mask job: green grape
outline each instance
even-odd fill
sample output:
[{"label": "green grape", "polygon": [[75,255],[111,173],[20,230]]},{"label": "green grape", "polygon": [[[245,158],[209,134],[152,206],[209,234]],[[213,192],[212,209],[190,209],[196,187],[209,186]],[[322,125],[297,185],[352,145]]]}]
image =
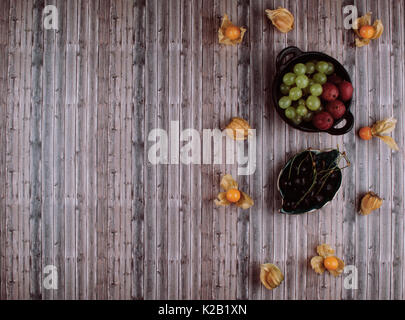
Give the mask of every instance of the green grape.
[{"label": "green grape", "polygon": [[303,98],[299,99],[298,104],[299,105],[304,105],[305,107],[305,99],[301,99]]},{"label": "green grape", "polygon": [[313,121],[312,120],[314,116],[314,113],[312,112],[308,112],[304,117],[303,115],[303,119],[306,123],[307,122]]},{"label": "green grape", "polygon": [[327,72],[329,67],[327,62],[323,61],[321,61],[316,64],[316,70],[321,73],[325,73]]},{"label": "green grape", "polygon": [[285,111],[285,115],[288,119],[292,119],[295,118],[296,114],[296,112],[294,108],[292,107],[288,107]]},{"label": "green grape", "polygon": [[282,83],[280,87],[280,92],[284,95],[288,95],[291,88],[291,87],[287,85],[284,83]]},{"label": "green grape", "polygon": [[296,108],[296,112],[298,116],[302,116],[303,117],[308,113],[308,109],[304,106],[306,105],[300,105]]},{"label": "green grape", "polygon": [[306,88],[308,86],[309,80],[307,76],[303,75],[300,75],[296,77],[295,82],[298,88]]},{"label": "green grape", "polygon": [[283,96],[279,101],[279,107],[283,109],[286,109],[291,106],[292,101],[291,100],[288,96]]},{"label": "green grape", "polygon": [[327,79],[326,75],[323,73],[317,73],[313,76],[313,80],[318,83],[322,85],[326,83]]},{"label": "green grape", "polygon": [[301,89],[297,87],[293,87],[293,89],[292,87],[289,93],[289,98],[290,96],[291,100],[295,101],[299,100],[302,96],[302,91]]},{"label": "green grape", "polygon": [[312,95],[307,98],[306,103],[307,108],[312,111],[316,111],[320,108],[321,104],[321,102],[319,98],[315,96]]},{"label": "green grape", "polygon": [[319,96],[321,95],[323,91],[322,86],[318,83],[313,84],[310,88],[310,91],[311,95],[315,96]]},{"label": "green grape", "polygon": [[305,95],[310,95],[310,87],[314,84],[315,84],[314,80],[313,79],[309,79],[309,82],[307,87],[303,89],[304,96]]},{"label": "green grape", "polygon": [[292,120],[293,123],[297,125],[301,124],[301,123],[303,119],[303,117],[301,116],[296,115]]},{"label": "green grape", "polygon": [[294,66],[293,70],[296,75],[304,75],[306,72],[306,67],[303,63],[299,63]]},{"label": "green grape", "polygon": [[289,86],[293,85],[295,82],[296,75],[295,74],[290,72],[291,73],[287,73],[283,76],[283,80],[284,84],[288,85]]},{"label": "green grape", "polygon": [[309,74],[313,74],[315,71],[315,64],[312,62],[307,62],[305,66],[306,66],[306,73]]},{"label": "green grape", "polygon": [[325,73],[326,75],[330,75],[334,73],[335,69],[333,64],[329,62],[328,63],[328,68],[326,72]]}]

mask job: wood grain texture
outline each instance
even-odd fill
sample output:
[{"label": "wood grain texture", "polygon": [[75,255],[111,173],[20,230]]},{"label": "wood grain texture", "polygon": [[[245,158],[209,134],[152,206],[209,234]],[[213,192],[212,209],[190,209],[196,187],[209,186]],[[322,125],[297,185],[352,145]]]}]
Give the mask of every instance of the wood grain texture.
[{"label": "wood grain texture", "polygon": [[[404,2],[399,0],[168,0],[2,0],[0,7],[0,299],[386,299],[405,299],[404,194],[404,150],[405,51]],[[305,51],[322,51],[334,57],[346,67],[356,88],[352,108],[356,121],[353,131],[343,136],[299,132],[286,125],[273,109],[271,93],[277,54],[291,44]],[[306,148],[324,149],[337,146],[348,153],[352,165],[344,171],[344,185],[335,200],[319,212],[294,217],[278,214],[281,202],[276,183],[279,171],[289,157]],[[250,176],[238,175],[238,164],[226,163],[225,146],[215,149],[213,142],[209,162],[182,164],[180,150],[193,139],[185,130],[192,129],[202,137],[205,129],[223,129],[233,116],[245,118],[256,131],[256,171]],[[326,274],[319,276],[312,271],[309,262],[319,243],[330,243],[347,265],[355,265],[358,273],[357,290],[348,289],[344,276],[335,279]],[[363,48],[354,48],[354,33],[343,26],[343,6],[355,4],[361,16],[369,11],[383,22],[385,29],[382,37]],[[213,200],[220,189],[219,183],[224,173],[233,174],[242,190],[254,197],[255,205],[249,210],[215,206]],[[393,115],[398,121],[393,136],[402,150],[395,153],[379,141],[361,141],[356,134],[361,127]],[[243,43],[233,47],[220,45],[217,40],[217,31],[224,13],[236,24],[247,28]],[[295,28],[287,34],[278,33],[263,11],[281,6],[288,8],[295,15]],[[259,282],[260,265],[267,262],[278,264],[286,280],[274,291],[267,291]],[[361,196],[371,189],[385,199],[382,208],[365,217],[357,213]],[[43,10],[46,5],[56,5],[59,15],[58,31],[43,29]],[[162,141],[153,129],[164,129],[168,135],[168,153],[161,149],[158,163],[151,162],[151,146]],[[55,266],[58,273],[57,290],[50,290],[43,285],[47,266]],[[221,155],[222,163],[213,163],[215,155]]]}]

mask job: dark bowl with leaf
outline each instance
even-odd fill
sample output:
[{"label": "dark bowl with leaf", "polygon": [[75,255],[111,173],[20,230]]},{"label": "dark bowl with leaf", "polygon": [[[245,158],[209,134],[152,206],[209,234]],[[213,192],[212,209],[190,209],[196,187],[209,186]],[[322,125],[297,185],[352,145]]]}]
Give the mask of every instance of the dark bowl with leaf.
[{"label": "dark bowl with leaf", "polygon": [[336,149],[323,151],[309,149],[295,155],[288,161],[279,174],[277,186],[283,200],[282,205],[281,213],[290,214],[301,214],[315,211],[320,209],[334,199],[342,184],[342,168],[338,166],[343,158],[346,162],[346,167],[350,164],[345,154]]}]

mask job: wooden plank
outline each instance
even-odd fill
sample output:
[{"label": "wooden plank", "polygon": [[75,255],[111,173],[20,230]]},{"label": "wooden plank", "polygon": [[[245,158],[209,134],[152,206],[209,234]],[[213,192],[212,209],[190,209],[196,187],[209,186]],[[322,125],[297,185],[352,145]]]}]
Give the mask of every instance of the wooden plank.
[{"label": "wooden plank", "polygon": [[[356,231],[355,226],[356,217],[355,212],[357,211],[356,202],[357,198],[355,188],[352,188],[356,181],[356,177],[355,164],[357,163],[355,138],[355,134],[346,134],[344,137],[344,148],[352,164],[353,165],[344,170],[343,177],[345,183],[342,188],[344,201],[343,216],[343,239],[345,240],[343,248],[343,260],[346,265],[355,265],[355,238],[356,240],[355,231]],[[351,77],[353,83],[356,83],[357,69],[355,68],[356,50],[353,46],[354,40],[354,33],[345,31],[347,32],[343,32],[343,56],[341,61]],[[343,290],[342,299],[353,299],[354,297],[355,290]],[[353,1],[345,0],[343,2],[343,6],[349,5],[353,5]],[[357,110],[356,100],[352,102],[351,110]]]},{"label": "wooden plank", "polygon": [[5,269],[6,267],[7,299],[18,300],[18,295],[19,279],[18,275],[19,269],[18,257],[19,219],[20,212],[18,203],[19,199],[18,189],[19,183],[18,178],[20,170],[19,165],[19,125],[18,118],[21,106],[19,101],[20,89],[20,62],[21,50],[20,45],[21,21],[18,17],[18,3],[12,2],[7,13],[10,16],[9,21],[9,29],[14,29],[16,33],[9,33],[8,48],[9,46],[8,59],[8,83],[6,113],[6,145],[5,152],[6,180],[6,207],[5,214],[6,223],[5,227],[6,237],[6,248],[7,255]]},{"label": "wooden plank", "polygon": [[[5,14],[0,19],[0,101],[0,148],[2,151],[0,154],[0,209],[3,214],[0,215],[0,228],[2,231],[0,234],[0,299],[5,300],[7,296],[6,282],[7,284],[6,275],[6,261],[7,257],[6,246],[6,232],[2,232],[6,229],[6,167],[6,152],[5,152],[7,144],[6,139],[6,129],[7,125],[6,118],[7,94],[8,86],[8,42],[9,14]],[[0,3],[0,11],[9,13],[10,1],[4,1]]]},{"label": "wooden plank", "polygon": [[97,207],[98,203],[97,184],[97,147],[98,143],[97,138],[97,130],[98,126],[97,122],[98,116],[98,93],[97,89],[98,75],[98,9],[99,1],[90,1],[88,5],[88,44],[87,57],[88,65],[87,69],[88,89],[88,101],[86,109],[86,121],[87,135],[89,142],[87,152],[87,166],[86,170],[87,176],[87,188],[86,192],[87,196],[87,252],[87,299],[96,299],[97,295],[97,230],[95,227],[97,224]]},{"label": "wooden plank", "polygon": [[[342,237],[342,219],[343,205],[342,192],[339,192],[331,205],[331,218],[332,223],[330,227],[330,244],[335,249],[337,257],[342,257],[342,247],[344,241]],[[331,35],[331,41],[330,52],[331,56],[336,58],[338,61],[342,61],[342,32],[346,32],[343,25],[342,13],[343,9],[341,0],[337,1],[331,1],[331,7],[330,11],[331,19],[331,23],[336,32]],[[331,293],[330,299],[338,299],[341,297],[342,283],[343,276],[332,280],[330,289]],[[343,136],[331,136],[331,147],[335,148],[337,147],[342,148],[343,144]]]},{"label": "wooden plank", "polygon": [[24,32],[21,39],[22,43],[22,68],[21,66],[23,93],[20,97],[20,103],[22,107],[21,118],[22,128],[20,136],[21,154],[20,160],[21,174],[20,182],[21,188],[20,194],[22,201],[20,221],[20,232],[21,236],[20,249],[20,264],[21,276],[19,292],[19,299],[29,299],[29,283],[30,261],[29,244],[30,234],[29,230],[30,198],[30,128],[31,106],[29,102],[31,95],[31,64],[32,58],[31,54],[32,44],[32,7],[33,3],[31,0],[24,3],[21,13],[21,18],[23,22],[23,28]]},{"label": "wooden plank", "polygon": [[[379,221],[380,229],[379,239],[378,276],[379,285],[378,296],[378,300],[387,300],[391,299],[392,256],[392,234],[391,230],[392,216],[392,182],[391,175],[392,169],[391,165],[393,152],[384,144],[379,141],[380,147],[379,169],[380,179],[379,194],[385,198],[384,208],[380,209]],[[387,28],[382,36],[375,42],[378,46],[379,58],[379,76],[375,77],[379,80],[379,89],[376,85],[376,92],[379,96],[380,102],[378,107],[379,111],[379,119],[384,119],[393,116],[393,95],[389,94],[392,88],[391,77],[391,65],[390,63],[392,51],[392,34],[398,32],[393,29]],[[377,1],[378,9],[373,11],[379,19],[386,22],[390,21],[390,2],[384,1]]]},{"label": "wooden plank", "polygon": [[42,204],[41,185],[41,145],[42,143],[40,131],[41,125],[41,112],[43,99],[42,94],[42,87],[41,83],[43,56],[42,29],[42,12],[44,5],[44,0],[35,0],[33,6],[33,39],[32,62],[32,99],[31,128],[30,137],[31,135],[30,166],[31,170],[30,175],[31,187],[30,210],[30,259],[31,263],[30,284],[30,297],[33,299],[41,299],[42,295],[42,291],[41,248],[41,208]]},{"label": "wooden plank", "polygon": [[[145,155],[144,195],[145,197],[144,245],[144,260],[143,273],[144,281],[142,298],[147,299],[152,299],[156,298],[156,290],[158,290],[157,277],[157,270],[161,271],[158,267],[158,260],[160,257],[157,251],[157,229],[157,167],[149,161],[147,153]],[[157,64],[158,36],[158,27],[157,18],[158,14],[157,1],[146,1],[146,20],[145,25],[146,31],[145,36],[147,40],[146,44],[145,61],[145,141],[148,134],[158,126],[157,120],[158,112],[158,83],[157,74],[159,67]],[[159,211],[159,217],[162,221],[165,217],[165,213]],[[142,218],[142,213],[140,213],[140,218]]]},{"label": "wooden plank", "polygon": [[[133,190],[132,175],[132,154],[132,133],[133,113],[134,105],[133,101],[134,83],[134,45],[135,31],[133,26],[134,18],[134,3],[130,1],[123,1],[123,10],[122,45],[124,49],[122,55],[124,63],[121,70],[124,86],[121,92],[122,101],[124,101],[123,108],[123,115],[121,119],[121,125],[123,129],[121,132],[121,168],[123,181],[121,184],[121,203],[123,211],[123,217],[121,220],[121,257],[120,272],[122,279],[121,283],[120,296],[121,299],[130,299],[132,284],[131,278],[132,272],[132,222],[132,196]],[[143,124],[143,119],[138,123]],[[143,157],[140,162],[143,164]]]},{"label": "wooden plank", "polygon": [[[356,55],[356,90],[364,93],[358,94],[359,98],[356,98],[356,119],[359,119],[360,125],[358,129],[363,126],[370,125],[379,117],[380,101],[380,97],[378,93],[380,71],[378,66],[379,60],[378,44],[374,41],[364,50],[357,50]],[[365,218],[357,215],[356,228],[356,266],[359,270],[359,288],[356,292],[358,298],[377,299],[379,290],[378,279],[378,272],[379,266],[378,262],[379,250],[379,217],[375,216],[367,217],[368,229],[368,234],[366,227],[360,227],[362,230],[359,235],[359,227],[366,223]],[[372,144],[357,143],[357,162],[362,166],[357,168],[356,185],[357,190],[356,194],[360,197],[370,190],[379,193],[380,178],[378,174],[374,174],[380,170],[379,160],[380,144],[376,140]],[[364,2],[359,4],[359,12],[363,14],[369,11],[373,11],[377,15],[377,3],[368,3]],[[360,109],[364,108],[368,110],[368,116]],[[366,180],[364,175],[367,174],[368,169],[368,183],[364,184]],[[364,238],[368,235],[368,243],[364,243]],[[367,284],[363,279],[367,277]],[[363,156],[367,153],[368,149],[368,157]],[[363,102],[362,98],[367,99]],[[363,260],[367,257],[367,261]],[[366,294],[361,292],[366,291]]]},{"label": "wooden plank", "polygon": [[[236,299],[237,289],[237,230],[238,208],[235,206],[226,207],[226,249],[225,268],[227,278],[225,284],[225,298],[230,299]],[[238,50],[237,46],[227,46],[226,65],[227,90],[226,91],[226,120],[223,125],[229,121],[233,116],[237,115],[238,105],[238,70],[237,66],[238,62]],[[226,11],[232,19],[237,20],[238,12],[237,2],[231,0],[227,0],[227,7]],[[226,173],[230,173],[233,177],[237,178],[237,165],[235,160],[234,163],[226,165]]]},{"label": "wooden plank", "polygon": [[[330,14],[331,16],[330,7],[331,1],[324,1],[322,5],[319,6],[318,17],[318,23],[319,33],[318,37],[319,51],[323,52],[329,55],[332,55],[331,48],[331,33],[327,31],[335,26],[331,23]],[[318,239],[319,243],[326,243],[331,244],[331,240],[332,236],[331,232],[332,216],[333,211],[332,209],[333,203],[332,203],[319,210],[319,232]],[[319,295],[320,299],[327,300],[331,300],[331,294],[330,290],[331,284],[334,280],[329,273],[325,273],[320,278]],[[329,134],[324,133],[320,135],[319,147],[322,150],[332,147],[332,140]]]},{"label": "wooden plank", "polygon": [[109,46],[116,48],[109,51],[109,78],[108,111],[108,178],[107,182],[108,208],[108,216],[107,237],[108,241],[107,245],[108,253],[107,279],[108,283],[108,299],[115,299],[119,298],[119,283],[118,279],[119,263],[119,250],[120,220],[121,212],[119,203],[120,193],[119,185],[121,180],[119,167],[120,155],[120,134],[121,104],[119,98],[119,92],[121,85],[121,78],[120,74],[121,64],[121,19],[119,18],[121,1],[112,1],[110,9],[110,37]]},{"label": "wooden plank", "polygon": [[[146,189],[146,180],[144,180],[146,169],[143,161],[147,161],[144,151],[146,138],[145,133],[147,129],[145,122],[146,92],[146,77],[148,70],[145,65],[146,55],[146,45],[148,45],[149,53],[153,54],[153,45],[150,49],[150,43],[146,43],[146,4],[145,0],[135,0],[134,17],[135,24],[134,29],[134,88],[133,92],[134,98],[134,104],[132,107],[132,153],[133,157],[132,166],[132,181],[136,182],[133,186],[132,211],[132,298],[137,299],[143,298],[144,294],[144,278],[143,274],[144,268],[145,249],[144,240],[144,222],[145,202],[147,198]],[[151,63],[147,66],[153,70],[153,58]],[[155,29],[150,27],[149,32],[155,33]],[[151,85],[155,83],[150,75]],[[149,97],[152,103],[156,100]],[[151,215],[156,214],[153,210]]]},{"label": "wooden plank", "polygon": [[[316,0],[308,0],[307,7],[308,13],[312,11],[312,14],[308,16],[308,34],[311,35],[308,39],[308,51],[320,51],[319,42],[319,15],[320,1]],[[307,260],[308,266],[312,256],[316,253],[316,248],[319,244],[319,232],[320,214],[323,213],[320,211],[308,214],[307,225]],[[307,276],[306,280],[307,286],[306,298],[311,300],[315,299],[319,299],[320,276],[312,271],[314,270],[308,268]],[[317,149],[320,145],[320,135],[315,133],[310,135],[308,143],[309,148]],[[318,10],[314,9],[318,7]]]},{"label": "wooden plank", "polygon": [[[307,235],[307,231],[308,215],[301,215],[297,217],[296,231],[297,235],[296,242],[297,242],[296,271],[296,281],[295,298],[299,300],[306,299],[306,273],[311,271],[307,263],[309,252],[308,254]],[[301,5],[297,5],[296,14],[297,23],[296,21],[297,37],[297,46],[304,51],[308,51],[308,19],[307,19],[309,10],[307,0]],[[310,134],[300,133],[298,136],[299,141],[297,151],[301,151],[309,147]]]},{"label": "wooden plank", "polygon": [[[238,231],[237,250],[237,299],[249,299],[249,266],[250,254],[249,250],[250,244],[249,240],[250,224],[250,220],[249,211],[243,211],[239,208],[237,227]],[[238,116],[250,122],[248,105],[251,103],[250,94],[250,33],[246,33],[244,42],[238,45]],[[238,25],[243,26],[249,26],[250,4],[248,0],[238,2]],[[248,184],[248,176],[239,176],[238,179],[239,188],[249,194],[251,190]]]},{"label": "wooden plank", "polygon": [[[212,247],[212,275],[213,279],[212,290],[212,298],[216,300],[220,300],[224,298],[224,271],[225,263],[224,259],[225,233],[225,221],[226,209],[213,205],[213,223],[212,228],[213,232]],[[219,43],[216,38],[214,45],[214,63],[213,67],[214,77],[214,102],[211,128],[221,128],[221,124],[228,120],[223,118],[226,110],[226,98],[225,87],[227,79],[226,71],[225,56],[226,47]],[[223,154],[224,146],[221,151],[214,149],[212,153],[214,157],[221,157],[220,163],[212,165],[212,169],[213,183],[212,187],[214,196],[222,191],[220,188],[221,175],[225,174],[225,166],[223,165],[225,158],[225,154]],[[220,27],[222,17],[226,10],[226,2],[222,1],[214,1],[213,5],[214,23],[216,28]],[[223,143],[228,139],[222,139]]]},{"label": "wooden plank", "polygon": [[[54,222],[53,199],[53,181],[54,173],[53,169],[54,145],[54,130],[53,126],[54,114],[54,104],[55,48],[55,30],[44,30],[44,55],[43,59],[44,73],[42,78],[43,86],[43,101],[41,125],[42,146],[41,151],[41,155],[42,161],[41,165],[42,177],[42,197],[43,201],[42,206],[42,266],[44,270],[46,266],[54,264],[53,255],[53,246],[54,242],[53,227]],[[48,288],[44,287],[43,294],[43,299],[53,299],[53,290]],[[44,5],[51,5],[51,1],[46,1]]]},{"label": "wooden plank", "polygon": [[[273,191],[274,210],[273,221],[273,254],[272,261],[267,261],[275,264],[285,273],[284,255],[285,235],[285,228],[281,228],[280,225],[285,226],[286,217],[278,212],[281,208],[281,198],[277,189],[274,186]],[[278,177],[279,171],[282,167],[285,160],[285,149],[286,139],[285,135],[286,125],[280,118],[278,115],[275,115],[274,124],[274,132],[273,141],[277,142],[275,145],[273,142],[273,157],[274,161],[273,170],[273,182],[275,177]],[[274,36],[274,57],[277,57],[280,51],[286,47],[286,35],[275,31]],[[283,299],[285,291],[285,284],[279,287],[280,290],[275,291],[271,294],[273,299]],[[280,0],[275,0],[271,9],[281,7],[285,7],[284,1]]]},{"label": "wooden plank", "polygon": [[[368,58],[368,48],[363,48],[367,50],[356,49],[356,77],[353,83],[355,90],[356,103],[355,107],[355,118],[358,122],[360,126],[365,126],[369,124],[369,114],[367,111],[373,112],[369,109],[369,88],[375,87],[375,82],[369,83],[368,78],[370,73],[375,74],[373,69],[369,70],[368,68],[374,62],[371,62],[379,57]],[[367,220],[360,216],[356,215],[356,251],[355,264],[358,269],[359,280],[358,284],[359,288],[356,292],[356,299],[366,299],[368,285],[367,278],[367,267],[370,266],[370,261],[367,260],[367,234]],[[360,194],[364,194],[368,191],[369,185],[369,181],[368,176],[370,176],[370,184],[374,185],[373,180],[373,176],[368,174],[368,169],[372,170],[376,169],[372,164],[375,160],[370,157],[369,151],[371,155],[375,154],[375,149],[369,149],[369,144],[365,143],[358,143],[356,146],[356,158],[359,158],[356,162],[356,197]],[[361,15],[363,15],[368,9],[365,1],[356,4]],[[378,103],[374,106],[374,102],[373,98],[379,98],[374,96],[370,100],[373,106],[373,108],[377,108]],[[378,235],[374,234],[375,230],[370,235],[378,242]],[[371,286],[369,290],[374,291],[376,286]],[[374,259],[371,253],[369,258]],[[366,165],[371,161],[371,166]]]},{"label": "wooden plank", "polygon": [[[162,113],[163,119],[167,118],[168,122],[166,130],[170,130],[169,135],[169,164],[167,168],[167,220],[167,239],[168,243],[167,247],[168,261],[167,271],[168,289],[168,299],[178,299],[179,293],[179,264],[180,256],[179,235],[180,231],[179,226],[180,222],[179,218],[180,196],[179,187],[180,183],[179,178],[180,173],[179,166],[179,134],[174,127],[178,127],[180,116],[180,64],[181,42],[181,23],[180,0],[171,0],[168,5],[168,12],[167,16],[169,29],[167,41],[168,43],[168,83],[162,82],[162,88],[167,85],[168,99],[168,112]],[[165,108],[165,103],[162,99],[159,105]],[[166,59],[164,53],[161,59]]]},{"label": "wooden plank", "polygon": [[[155,230],[157,234],[151,233],[156,239],[156,243],[157,249],[156,253],[157,265],[157,284],[155,289],[158,291],[153,293],[158,299],[167,299],[169,286],[168,275],[168,247],[169,235],[168,228],[169,224],[168,215],[168,168],[167,164],[171,158],[163,157],[157,166],[156,171],[156,198],[157,203],[156,220],[157,226]],[[169,64],[169,31],[170,27],[169,16],[169,3],[158,1],[157,8],[157,26],[158,30],[157,41],[157,64],[157,109],[157,128],[162,129],[169,134],[170,130],[169,121],[169,70],[171,70]]]},{"label": "wooden plank", "polygon": [[[273,263],[274,251],[274,242],[273,238],[274,222],[274,215],[280,214],[276,211],[279,209],[273,200],[276,190],[273,180],[274,164],[274,147],[275,123],[281,120],[275,113],[273,107],[271,98],[272,84],[276,73],[275,68],[275,57],[276,53],[273,44],[278,35],[276,30],[269,19],[265,17],[263,23],[263,46],[262,44],[263,56],[262,73],[264,80],[262,86],[262,93],[264,102],[262,136],[263,136],[262,147],[262,164],[263,168],[262,177],[262,190],[263,194],[262,203],[263,216],[262,225],[262,258],[261,263]],[[268,300],[272,299],[273,291],[268,290],[262,285],[262,299]],[[263,10],[274,8],[274,0],[263,0]]]},{"label": "wooden plank", "polygon": [[65,115],[66,89],[66,55],[67,23],[66,14],[67,16],[66,2],[62,0],[58,0],[57,5],[60,16],[59,25],[59,29],[56,34],[55,63],[55,98],[54,96],[55,103],[54,136],[54,157],[53,161],[54,171],[54,211],[54,239],[55,243],[54,248],[54,262],[58,272],[58,289],[54,295],[54,299],[64,299],[65,295],[65,208],[65,201],[64,197],[65,193]]},{"label": "wooden plank", "polygon": [[70,133],[65,135],[65,231],[65,300],[77,299],[76,284],[77,275],[76,270],[77,256],[76,245],[76,230],[77,226],[76,221],[77,214],[76,207],[76,202],[77,198],[76,191],[76,152],[76,120],[78,100],[77,73],[77,56],[79,47],[78,38],[78,17],[77,15],[78,5],[77,1],[67,1],[67,27],[66,70],[70,71],[66,76],[66,95],[65,118],[65,132]]},{"label": "wooden plank", "polygon": [[[192,36],[192,68],[191,72],[192,80],[192,127],[198,131],[201,138],[202,130],[202,91],[203,85],[202,76],[203,72],[202,27],[203,22],[202,5],[202,1],[192,1],[192,28],[191,32]],[[202,231],[201,227],[202,219],[202,201],[193,196],[190,203],[191,235],[191,281],[190,285],[191,295],[191,299],[201,299],[202,264]],[[191,171],[191,186],[190,195],[202,194],[202,176],[201,165],[197,164],[192,166]]]},{"label": "wooden plank", "polygon": [[[296,225],[297,221],[296,217],[289,215],[286,216],[285,235],[286,235],[285,242],[285,251],[284,255],[285,265],[285,275],[286,273],[285,286],[290,289],[285,291],[284,296],[285,299],[292,299],[295,297],[296,269],[295,261],[296,251]],[[285,152],[287,157],[289,158],[295,155],[298,150],[297,148],[298,138],[299,135],[296,130],[289,126],[286,126],[286,141]],[[287,34],[287,46],[296,45],[297,39],[297,28]],[[285,1],[286,8],[295,16],[297,16],[296,11],[297,10],[295,1]]]},{"label": "wooden plank", "polygon": [[[250,94],[251,98],[249,108],[249,120],[252,128],[256,130],[256,151],[255,160],[249,159],[256,162],[256,166],[255,170],[248,178],[251,192],[250,193],[256,203],[250,210],[250,221],[249,238],[250,246],[249,275],[249,299],[261,299],[262,295],[261,287],[261,283],[255,280],[260,279],[260,266],[262,259],[262,252],[263,232],[262,228],[263,220],[263,193],[262,189],[263,183],[262,179],[263,175],[263,166],[262,162],[263,150],[263,118],[264,104],[262,92],[264,80],[262,67],[263,59],[263,49],[262,45],[263,29],[263,25],[265,16],[262,1],[250,1],[249,7],[249,29],[250,51],[250,60],[251,62],[249,79],[250,85]],[[245,215],[245,212],[240,213]]]},{"label": "wooden plank", "polygon": [[[391,224],[392,244],[392,265],[391,288],[391,298],[396,300],[403,299],[404,293],[403,287],[404,279],[403,269],[404,259],[404,244],[403,240],[404,236],[404,219],[403,215],[404,209],[404,203],[403,199],[404,189],[404,155],[401,151],[392,154],[392,170],[391,175],[392,187],[392,220]],[[391,62],[391,92],[393,107],[393,117],[397,119],[396,131],[394,132],[393,136],[399,146],[404,146],[404,116],[401,106],[404,99],[405,92],[404,83],[404,67],[403,63],[404,55],[404,38],[405,34],[403,26],[401,27],[404,22],[404,5],[400,2],[395,1],[391,2],[390,13],[390,30],[402,30],[402,32],[391,32],[392,51]]]},{"label": "wooden plank", "polygon": [[[202,164],[201,171],[201,191],[202,201],[201,224],[201,281],[200,288],[201,294],[200,299],[210,299],[212,296],[212,288],[213,284],[212,277],[212,260],[213,232],[212,228],[213,218],[213,199],[215,196],[212,190],[214,183],[212,173],[212,168],[211,164]],[[214,44],[216,40],[215,36],[215,18],[213,14],[213,0],[203,1],[201,15],[202,13],[202,111],[202,128],[212,128],[212,117],[214,110],[213,88],[214,78],[214,72],[213,68],[214,58]]]},{"label": "wooden plank", "polygon": [[[187,165],[182,163],[180,165],[180,203],[179,207],[180,211],[180,239],[179,248],[180,252],[179,283],[179,299],[191,299],[191,280],[192,276],[191,269],[191,226],[192,214],[191,199],[193,198],[191,190],[191,164]],[[192,44],[193,39],[192,28],[192,1],[188,0],[182,0],[180,9],[181,15],[180,23],[181,29],[180,79],[180,97],[181,109],[180,116],[181,120],[180,125],[180,132],[186,129],[193,128],[192,114],[194,106],[192,96],[192,71],[193,67]],[[183,147],[180,140],[180,148]]]},{"label": "wooden plank", "polygon": [[78,41],[79,39],[77,70],[77,110],[75,122],[76,122],[76,164],[76,211],[77,215],[76,218],[77,231],[76,236],[76,252],[77,256],[76,267],[77,273],[76,277],[77,285],[76,284],[77,299],[87,299],[87,263],[88,259],[87,244],[88,205],[87,200],[88,185],[87,168],[87,155],[89,151],[90,138],[87,133],[87,109],[93,107],[86,103],[89,99],[88,92],[88,45],[89,29],[88,2],[82,0],[78,5]]},{"label": "wooden plank", "polygon": [[[29,146],[29,142],[26,138],[26,134],[28,133],[29,123],[27,128],[24,126],[25,112],[25,72],[26,72],[24,63],[25,63],[27,55],[26,50],[26,19],[24,15],[25,5],[24,3],[17,3],[16,10],[16,16],[20,23],[21,27],[20,34],[20,45],[19,73],[18,77],[20,82],[19,86],[21,91],[18,97],[18,102],[20,109],[17,120],[19,128],[18,133],[19,156],[17,160],[19,169],[18,172],[18,191],[17,191],[19,199],[18,240],[18,266],[19,274],[17,283],[18,287],[18,299],[22,299],[24,296],[24,280],[25,268],[24,245],[25,241],[24,234],[24,218],[27,218],[27,204],[29,203],[29,199],[24,191],[24,173],[27,174],[26,169],[28,168],[24,166],[24,160],[28,162],[27,156],[30,157],[26,152]],[[27,144],[24,143],[26,140]]]},{"label": "wooden plank", "polygon": [[105,0],[99,2],[98,33],[98,86],[97,99],[98,103],[97,118],[97,192],[98,196],[97,209],[97,291],[96,299],[108,299],[108,280],[107,276],[108,258],[108,231],[107,227],[108,219],[108,197],[107,193],[108,177],[108,112],[109,108],[108,103],[109,99],[108,95],[109,87],[109,74],[110,24],[110,0]]}]

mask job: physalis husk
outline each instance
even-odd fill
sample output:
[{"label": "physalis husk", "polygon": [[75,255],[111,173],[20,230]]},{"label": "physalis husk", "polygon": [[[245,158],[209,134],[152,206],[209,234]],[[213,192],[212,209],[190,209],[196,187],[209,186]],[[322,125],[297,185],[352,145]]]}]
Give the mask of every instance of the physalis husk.
[{"label": "physalis husk", "polygon": [[[322,244],[317,247],[317,251],[318,255],[313,257],[310,262],[312,268],[316,273],[321,274],[326,270],[328,270],[332,275],[336,277],[340,275],[343,271],[345,265],[343,261],[334,255],[335,251],[332,249],[330,245],[326,244]],[[332,258],[337,261],[336,268],[334,269],[329,268],[329,269],[325,268],[325,259],[327,259],[328,258]]]},{"label": "physalis husk", "polygon": [[230,40],[226,35],[226,29],[229,27],[235,26],[234,25],[229,19],[227,15],[228,14],[224,14],[221,26],[218,31],[218,37],[219,43],[227,45],[235,45],[241,43],[246,32],[246,29],[242,27],[238,28],[240,29],[240,34],[239,38]]},{"label": "physalis husk", "polygon": [[369,39],[362,38],[360,34],[360,31],[361,27],[366,26],[370,26],[371,24],[371,12],[370,12],[365,15],[359,18],[354,21],[352,27],[358,38],[355,39],[355,43],[357,47],[362,47],[369,44],[371,40],[376,39],[378,39],[382,34],[384,29],[383,25],[381,21],[377,19],[372,26],[374,28],[375,32],[373,36]]},{"label": "physalis husk", "polygon": [[[227,174],[223,176],[223,177],[220,184],[221,188],[226,192],[221,192],[217,195],[217,199],[213,200],[217,206],[227,206],[231,204],[231,202],[227,199],[226,195],[228,190],[234,189],[238,190],[238,185],[231,175]],[[240,198],[235,204],[242,209],[248,209],[253,206],[254,202],[252,198],[241,190],[239,190],[240,194]]]}]

